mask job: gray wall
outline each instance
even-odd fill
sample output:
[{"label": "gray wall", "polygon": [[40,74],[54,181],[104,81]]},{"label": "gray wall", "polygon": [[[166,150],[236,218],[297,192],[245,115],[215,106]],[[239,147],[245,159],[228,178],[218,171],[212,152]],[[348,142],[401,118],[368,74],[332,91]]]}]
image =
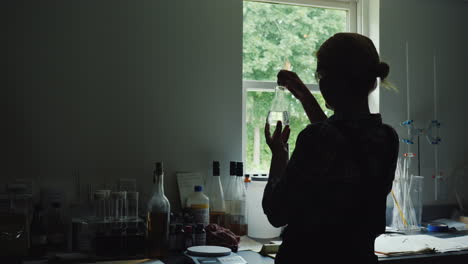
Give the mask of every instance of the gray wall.
[{"label": "gray wall", "polygon": [[[468,125],[466,119],[468,91],[466,81],[466,77],[468,73],[468,4],[462,0],[381,0],[380,27],[380,50],[382,58],[391,65],[390,81],[400,90],[396,93],[382,89],[380,107],[385,121],[394,126],[402,137],[407,135],[407,130],[399,126],[400,122],[407,119],[407,97],[405,43],[408,42],[409,50],[410,101],[410,118],[414,120],[417,127],[425,128],[434,117],[433,74],[433,56],[435,51],[437,59],[437,72],[436,76],[438,89],[438,114],[437,118],[442,124],[440,131],[442,142],[439,148],[440,158],[440,169],[448,179],[448,198],[437,202],[434,198],[434,181],[431,177],[434,172],[434,147],[429,144],[425,138],[421,138],[421,173],[425,178],[425,191],[424,200],[425,204],[439,204],[454,203],[453,187],[457,184],[456,177],[463,177],[464,181],[468,181],[468,141],[465,137],[468,133]],[[401,143],[401,153],[407,152],[407,145]],[[412,172],[417,175],[417,164],[413,162]],[[410,151],[417,152],[416,145]]]},{"label": "gray wall", "polygon": [[[164,160],[167,173],[166,192],[174,205],[178,202],[174,172],[179,171],[198,171],[207,175],[213,158],[221,161],[223,171],[227,173],[227,161],[241,159],[242,96],[241,92],[242,42],[242,0],[100,1],[12,1],[0,3],[5,21],[2,28],[6,53],[1,60],[7,64],[7,78],[2,78],[2,86],[6,88],[6,108],[2,113],[7,135],[4,139],[6,152],[1,179],[2,183],[19,177],[32,177],[39,180],[39,186],[58,187],[72,195],[71,169],[80,169],[83,180],[97,185],[123,178],[136,178],[141,189],[148,193],[154,160]],[[468,72],[468,6],[460,0],[381,0],[380,48],[382,56],[391,66],[390,80],[399,88],[399,94],[382,89],[380,107],[385,121],[395,127],[402,136],[407,132],[398,126],[406,117],[405,41],[410,44],[411,112],[417,126],[425,126],[433,116],[432,56],[435,49],[438,57],[439,119],[443,125],[440,131],[443,141],[440,147],[440,167],[449,178],[466,172],[460,170],[468,165],[467,123],[463,121],[468,95],[464,78]],[[452,194],[446,201],[433,201],[433,147],[421,140],[422,173],[426,178],[425,204],[454,203]],[[402,153],[407,146],[401,145]]]},{"label": "gray wall", "polygon": [[209,173],[212,159],[221,160],[223,172],[227,172],[228,160],[241,160],[242,126],[242,67],[242,0],[225,0],[117,1],[113,0],[59,1],[32,1],[2,1],[0,9],[9,14],[5,27],[7,44],[7,97],[8,129],[6,170],[2,175],[2,184],[15,178],[34,177],[42,187],[58,187],[72,196],[72,169],[79,169],[84,181],[95,184],[114,183],[120,178],[136,178],[140,189],[149,192],[154,161],[164,160],[166,170],[166,193],[173,204],[178,203],[175,175],[175,171],[196,171],[204,174]]}]

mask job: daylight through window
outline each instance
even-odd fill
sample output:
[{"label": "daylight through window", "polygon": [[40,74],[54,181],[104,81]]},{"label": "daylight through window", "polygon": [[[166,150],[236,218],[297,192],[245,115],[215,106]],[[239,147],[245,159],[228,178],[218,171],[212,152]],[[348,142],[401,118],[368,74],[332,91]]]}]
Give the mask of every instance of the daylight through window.
[{"label": "daylight through window", "polygon": [[[314,75],[316,64],[315,52],[326,39],[338,32],[349,31],[349,10],[344,8],[304,6],[277,3],[244,1],[243,14],[243,87],[245,94],[245,119],[244,150],[247,173],[267,173],[271,156],[270,151],[264,140],[263,131],[266,118],[273,97],[276,84],[276,74],[281,69],[288,69],[296,72],[312,91],[328,116],[332,112],[326,109],[323,98],[318,91]],[[309,124],[301,105],[290,93],[288,97],[291,133],[289,143],[291,154],[294,149],[297,136],[302,129]]]}]

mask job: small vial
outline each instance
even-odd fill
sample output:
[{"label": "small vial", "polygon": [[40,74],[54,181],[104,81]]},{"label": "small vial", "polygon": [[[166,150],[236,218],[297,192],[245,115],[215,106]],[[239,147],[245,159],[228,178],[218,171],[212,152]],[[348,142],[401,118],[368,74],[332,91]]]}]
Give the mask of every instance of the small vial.
[{"label": "small vial", "polygon": [[190,225],[186,225],[184,229],[185,235],[185,244],[184,249],[186,249],[190,247],[194,246],[194,240],[193,227]]},{"label": "small vial", "polygon": [[206,229],[205,231],[204,226],[202,223],[198,223],[195,232],[195,246],[202,246],[206,245]]},{"label": "small vial", "polygon": [[185,232],[182,224],[176,224],[176,249],[177,251],[181,251],[184,250],[185,244]]},{"label": "small vial", "polygon": [[177,239],[176,226],[175,224],[171,224],[170,226],[169,237],[169,249],[170,251],[174,251],[177,250]]}]

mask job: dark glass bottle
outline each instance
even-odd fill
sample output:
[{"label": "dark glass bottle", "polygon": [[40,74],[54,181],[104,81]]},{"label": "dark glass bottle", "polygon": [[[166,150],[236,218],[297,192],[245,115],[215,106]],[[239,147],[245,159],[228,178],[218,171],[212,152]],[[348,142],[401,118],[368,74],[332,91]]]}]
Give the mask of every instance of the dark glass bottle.
[{"label": "dark glass bottle", "polygon": [[176,224],[176,251],[180,251],[184,250],[185,244],[185,232],[182,224]]},{"label": "dark glass bottle", "polygon": [[163,163],[159,162],[155,164],[155,169],[153,177],[153,183],[155,184],[152,196],[148,203],[147,216],[147,242],[148,256],[151,258],[160,258],[168,255],[169,239],[170,209],[170,203],[164,193],[164,182]]},{"label": "dark glass bottle", "polygon": [[52,205],[51,211],[48,218],[47,225],[47,242],[50,249],[56,251],[61,251],[66,250],[67,245],[66,230],[66,225],[63,216],[61,207],[61,203],[57,202],[53,202]]},{"label": "dark glass bottle", "polygon": [[196,225],[194,240],[195,246],[202,246],[206,245],[206,230],[204,229],[204,225],[201,223],[200,223]]},{"label": "dark glass bottle", "polygon": [[184,227],[185,235],[185,244],[184,248],[186,249],[190,247],[194,246],[194,240],[193,227],[192,225],[188,225]]},{"label": "dark glass bottle", "polygon": [[33,216],[30,227],[30,256],[36,258],[41,257],[45,255],[47,251],[47,235],[45,223],[44,218],[44,212],[43,208],[40,204],[36,204],[34,208]]}]

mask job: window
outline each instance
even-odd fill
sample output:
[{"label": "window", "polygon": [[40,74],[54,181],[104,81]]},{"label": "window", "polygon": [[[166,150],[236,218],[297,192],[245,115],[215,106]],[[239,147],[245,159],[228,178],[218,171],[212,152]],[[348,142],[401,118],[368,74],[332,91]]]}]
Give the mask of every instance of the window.
[{"label": "window", "polygon": [[[244,127],[243,146],[247,173],[267,173],[270,165],[271,154],[264,140],[263,131],[266,118],[273,97],[276,84],[276,74],[281,69],[289,69],[296,72],[314,94],[316,98],[328,116],[333,113],[324,107],[324,101],[318,89],[314,75],[316,64],[315,52],[325,40],[337,32],[356,31],[356,3],[339,1],[289,0],[287,4],[280,1],[244,1],[243,12],[243,80],[244,102]],[[309,122],[300,103],[292,96],[288,95],[291,133],[289,141],[290,153],[294,150],[296,138],[299,133]]]}]

